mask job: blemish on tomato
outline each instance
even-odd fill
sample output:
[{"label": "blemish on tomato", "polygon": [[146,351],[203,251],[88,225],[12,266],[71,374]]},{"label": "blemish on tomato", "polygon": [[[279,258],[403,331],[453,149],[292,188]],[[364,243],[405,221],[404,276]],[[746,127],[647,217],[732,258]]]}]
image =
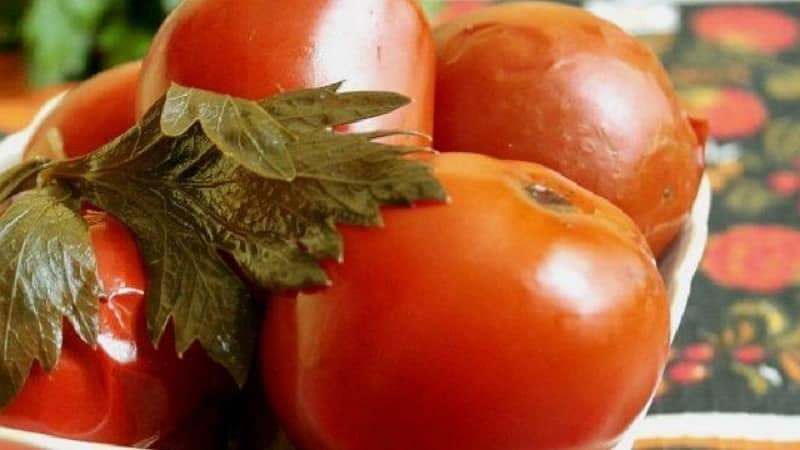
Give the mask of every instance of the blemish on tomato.
[{"label": "blemish on tomato", "polygon": [[674,194],[673,190],[671,186],[668,186],[664,188],[662,195],[664,202],[668,202],[672,199]]},{"label": "blemish on tomato", "polygon": [[568,213],[576,212],[577,210],[576,206],[564,195],[542,184],[534,183],[524,187],[526,194],[539,205],[557,212]]}]

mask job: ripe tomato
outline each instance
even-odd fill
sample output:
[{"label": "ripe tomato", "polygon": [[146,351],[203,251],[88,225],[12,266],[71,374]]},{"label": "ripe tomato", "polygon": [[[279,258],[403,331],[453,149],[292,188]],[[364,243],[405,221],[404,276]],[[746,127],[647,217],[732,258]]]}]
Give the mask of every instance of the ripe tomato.
[{"label": "ripe tomato", "polygon": [[341,227],[346,248],[344,262],[327,264],[332,286],[315,291],[281,296],[270,301],[264,322],[261,351],[264,383],[280,419],[301,448],[319,450],[428,450],[597,449],[610,447],[647,403],[668,357],[669,315],[664,286],[643,237],[629,218],[612,205],[548,169],[531,163],[505,162],[478,155],[446,154],[434,157],[435,172],[452,196],[449,204],[424,204],[412,209],[384,209],[385,228]]},{"label": "ripe tomato", "polygon": [[[55,159],[61,157],[78,157],[90,153],[119,136],[135,124],[135,103],[141,63],[131,62],[103,72],[84,82],[68,93],[62,101],[37,130],[26,149],[25,158],[40,156]],[[56,154],[49,140],[49,136],[54,128],[59,130],[65,155]]]},{"label": "ripe tomato", "polygon": [[546,165],[614,203],[631,216],[644,233],[654,253],[658,256],[678,233],[695,198],[703,168],[703,151],[707,130],[702,121],[690,120],[679,106],[674,90],[661,63],[651,51],[615,26],[578,8],[544,3],[519,3],[485,8],[440,26],[435,32],[438,50],[434,147],[448,152],[476,148],[496,157],[536,162]]},{"label": "ripe tomato", "polygon": [[176,355],[171,336],[166,337],[159,349],[155,350],[148,339],[143,292],[146,283],[142,265],[135,242],[123,226],[109,215],[95,211],[87,211],[84,216],[90,224],[90,237],[98,262],[98,271],[108,298],[101,303],[99,347],[94,349],[82,342],[70,327],[66,327],[61,358],[50,375],[35,367],[18,397],[0,413],[0,425],[69,438],[123,445],[151,445],[159,438],[169,433],[215,395],[227,389],[228,380],[222,369],[213,364],[198,347],[194,347],[181,359]]},{"label": "ripe tomato", "polygon": [[352,129],[400,128],[430,133],[432,129],[432,118],[435,54],[430,30],[416,0],[370,0],[366,6],[364,0],[185,0],[170,16],[157,34],[144,64],[138,105],[140,114],[166,92],[171,82],[252,99],[259,99],[287,90],[319,86],[344,80],[346,90],[388,90],[408,95],[414,103],[391,114],[365,122]]}]

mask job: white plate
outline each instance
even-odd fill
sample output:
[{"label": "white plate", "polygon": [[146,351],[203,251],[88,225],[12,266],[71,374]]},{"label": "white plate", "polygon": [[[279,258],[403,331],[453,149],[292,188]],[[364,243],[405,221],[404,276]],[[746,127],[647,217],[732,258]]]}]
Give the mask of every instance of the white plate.
[{"label": "white plate", "polygon": [[[671,302],[672,338],[676,333],[685,309],[689,296],[692,280],[701,260],[707,239],[711,194],[710,183],[704,176],[694,205],[690,219],[685,225],[680,235],[659,264],[659,269],[665,281]],[[0,427],[0,450],[3,443],[28,445],[34,450],[119,450],[119,447],[71,441]],[[23,149],[35,130],[35,128],[60,99],[58,96],[46,104],[28,128],[5,139],[0,145],[0,171],[18,162],[22,156]],[[614,450],[627,450],[631,448],[636,434],[636,430],[644,416],[644,411],[641,416]]]}]

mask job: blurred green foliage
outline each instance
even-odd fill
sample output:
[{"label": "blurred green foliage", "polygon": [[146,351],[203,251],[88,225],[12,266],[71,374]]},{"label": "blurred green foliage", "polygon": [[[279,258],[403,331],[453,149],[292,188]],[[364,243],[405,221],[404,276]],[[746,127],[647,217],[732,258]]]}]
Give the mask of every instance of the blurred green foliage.
[{"label": "blurred green foliage", "polygon": [[15,0],[2,0],[0,3],[0,50],[6,49],[13,46],[19,42],[19,23],[23,14],[25,1]]},{"label": "blurred green foliage", "polygon": [[181,0],[0,0],[0,50],[21,49],[25,51],[30,83],[36,86],[83,78],[99,70],[121,63],[141,58],[147,50],[151,39],[164,17]]},{"label": "blurred green foliage", "polygon": [[445,2],[438,0],[420,0],[421,6],[422,4],[423,9],[429,17],[433,17],[440,13],[445,6]]}]

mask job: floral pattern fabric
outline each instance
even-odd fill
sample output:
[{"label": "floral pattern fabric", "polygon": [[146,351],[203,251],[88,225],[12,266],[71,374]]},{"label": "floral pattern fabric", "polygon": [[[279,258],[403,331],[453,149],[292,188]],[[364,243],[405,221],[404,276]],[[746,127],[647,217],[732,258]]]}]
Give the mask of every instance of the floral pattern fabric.
[{"label": "floral pattern fabric", "polygon": [[711,237],[672,354],[653,412],[716,411],[785,414],[800,414],[800,194],[800,18],[800,5],[791,2],[753,5],[732,4],[685,7],[682,12],[682,26],[671,47],[660,52],[687,107],[709,118],[715,143],[708,149],[707,168],[715,193],[710,222]]}]

